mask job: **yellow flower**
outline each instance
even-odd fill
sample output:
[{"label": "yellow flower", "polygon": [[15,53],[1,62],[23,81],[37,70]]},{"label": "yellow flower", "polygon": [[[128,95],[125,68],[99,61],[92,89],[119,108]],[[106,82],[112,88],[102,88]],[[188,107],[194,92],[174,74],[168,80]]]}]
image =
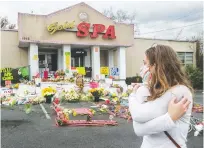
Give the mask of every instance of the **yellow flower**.
[{"label": "yellow flower", "polygon": [[116,97],[116,93],[114,93],[113,92],[112,97]]},{"label": "yellow flower", "polygon": [[89,110],[92,112],[93,116],[94,115],[96,111],[92,109]]},{"label": "yellow flower", "polygon": [[74,117],[77,116],[77,112],[75,111],[73,111],[73,115]]},{"label": "yellow flower", "polygon": [[46,87],[48,88],[44,88],[42,91],[42,96],[44,96],[48,94],[55,94],[56,92],[56,90],[51,87]]},{"label": "yellow flower", "polygon": [[116,97],[112,100],[116,101],[120,100]]}]

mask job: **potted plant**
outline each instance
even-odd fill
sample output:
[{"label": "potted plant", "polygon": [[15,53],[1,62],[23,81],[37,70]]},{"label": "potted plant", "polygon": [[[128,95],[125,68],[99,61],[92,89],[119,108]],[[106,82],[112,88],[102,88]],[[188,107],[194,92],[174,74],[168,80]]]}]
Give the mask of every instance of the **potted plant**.
[{"label": "potted plant", "polygon": [[94,100],[95,102],[99,102],[99,98],[103,95],[103,88],[92,88],[92,90],[91,88],[89,92],[94,96]]},{"label": "potted plant", "polygon": [[42,96],[46,98],[46,103],[51,103],[52,98],[56,92],[56,90],[51,87],[47,87],[43,89],[42,90]]}]

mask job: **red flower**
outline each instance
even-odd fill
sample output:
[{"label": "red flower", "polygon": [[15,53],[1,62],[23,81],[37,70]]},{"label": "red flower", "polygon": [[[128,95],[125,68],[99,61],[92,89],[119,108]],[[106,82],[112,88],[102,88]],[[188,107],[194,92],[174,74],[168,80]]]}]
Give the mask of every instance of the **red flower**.
[{"label": "red flower", "polygon": [[59,104],[60,100],[57,98],[53,101],[57,104]]},{"label": "red flower", "polygon": [[56,112],[58,112],[62,110],[60,108],[56,108]]},{"label": "red flower", "polygon": [[106,100],[105,102],[106,104],[110,104],[110,100]]},{"label": "red flower", "polygon": [[67,123],[69,121],[67,119],[63,119],[63,123]]}]

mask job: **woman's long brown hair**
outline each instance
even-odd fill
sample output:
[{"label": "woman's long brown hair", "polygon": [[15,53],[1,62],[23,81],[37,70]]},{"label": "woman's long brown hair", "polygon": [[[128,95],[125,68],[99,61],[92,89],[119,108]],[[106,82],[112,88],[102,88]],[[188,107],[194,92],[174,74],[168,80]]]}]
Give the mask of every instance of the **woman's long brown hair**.
[{"label": "woman's long brown hair", "polygon": [[178,58],[176,53],[171,47],[164,45],[157,45],[157,46],[147,49],[145,53],[149,61],[150,66],[155,66],[155,70],[152,74],[151,80],[149,84],[149,87],[151,95],[148,99],[150,101],[154,100],[158,98],[164,94],[168,89],[176,85],[184,85],[189,88],[193,94],[193,90],[182,65],[180,60]]}]

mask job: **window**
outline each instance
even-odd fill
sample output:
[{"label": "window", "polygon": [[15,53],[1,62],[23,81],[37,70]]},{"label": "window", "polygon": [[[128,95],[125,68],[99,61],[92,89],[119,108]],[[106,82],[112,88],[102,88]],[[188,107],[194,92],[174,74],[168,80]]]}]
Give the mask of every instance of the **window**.
[{"label": "window", "polygon": [[193,63],[193,52],[178,52],[177,54],[183,65],[192,65]]}]

